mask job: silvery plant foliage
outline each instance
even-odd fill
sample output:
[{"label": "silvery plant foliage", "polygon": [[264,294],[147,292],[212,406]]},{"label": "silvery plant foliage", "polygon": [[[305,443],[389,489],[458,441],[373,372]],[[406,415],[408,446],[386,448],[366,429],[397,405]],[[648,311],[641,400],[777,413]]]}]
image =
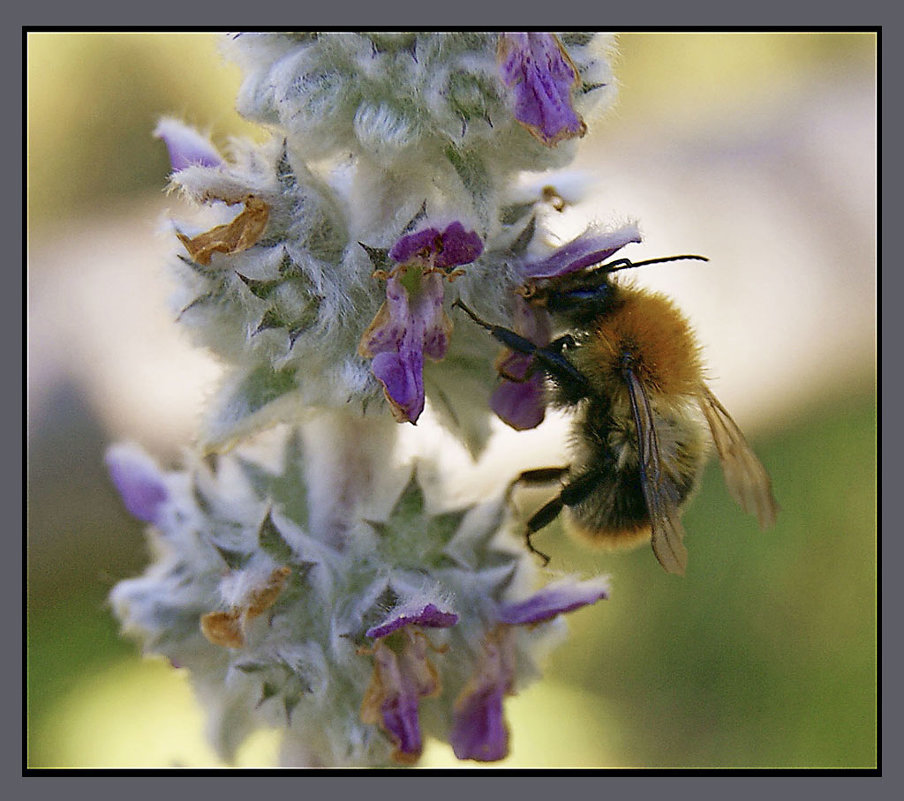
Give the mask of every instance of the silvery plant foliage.
[{"label": "silvery plant foliage", "polygon": [[459,760],[496,761],[506,757],[513,735],[506,722],[504,700],[541,676],[541,657],[566,635],[565,613],[608,597],[604,578],[553,575],[526,549],[505,497],[490,497],[456,509],[433,503],[444,476],[435,466],[398,457],[399,433],[416,425],[425,407],[476,456],[485,444],[494,414],[516,429],[534,428],[545,418],[544,381],[523,353],[508,352],[452,305],[457,301],[541,346],[551,340],[547,313],[527,304],[520,290],[529,278],[557,276],[599,262],[640,236],[635,226],[591,228],[563,244],[548,224],[563,193],[521,177],[567,166],[584,132],[614,100],[610,36],[585,33],[241,33],[224,37],[224,50],[244,71],[236,107],[265,132],[260,142],[232,141],[224,151],[178,119],[161,120],[155,133],[170,151],[172,188],[197,206],[194,217],[172,222],[176,317],[198,345],[212,351],[226,367],[223,383],[212,390],[196,443],[178,467],[165,468],[137,445],[122,442],[108,450],[107,466],[128,510],[146,524],[154,559],[143,575],[119,582],[110,598],[125,633],[188,674],[208,717],[210,738],[226,761],[256,727],[282,728],[286,764],[301,766],[416,765],[428,737],[448,742]]}]

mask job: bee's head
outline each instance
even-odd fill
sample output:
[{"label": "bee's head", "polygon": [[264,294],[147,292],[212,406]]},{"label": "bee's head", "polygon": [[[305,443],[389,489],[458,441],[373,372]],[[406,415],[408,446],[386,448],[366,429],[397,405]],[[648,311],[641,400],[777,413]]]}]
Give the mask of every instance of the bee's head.
[{"label": "bee's head", "polygon": [[588,271],[583,271],[534,282],[526,288],[524,295],[532,304],[546,308],[549,313],[555,316],[564,316],[578,325],[589,321],[610,310],[615,300],[616,287],[610,278],[610,274],[598,269]]},{"label": "bee's head", "polygon": [[613,273],[645,265],[686,259],[708,261],[706,257],[694,255],[678,255],[633,262],[628,259],[619,259],[563,275],[534,280],[525,286],[522,293],[532,304],[546,308],[551,314],[564,316],[579,326],[587,323],[612,310],[618,303],[618,286],[612,279]]}]

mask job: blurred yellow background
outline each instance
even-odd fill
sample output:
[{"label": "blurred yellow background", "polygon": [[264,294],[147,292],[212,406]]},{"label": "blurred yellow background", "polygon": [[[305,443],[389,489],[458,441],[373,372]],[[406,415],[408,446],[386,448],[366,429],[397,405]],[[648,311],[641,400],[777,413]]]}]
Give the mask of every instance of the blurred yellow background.
[{"label": "blurred yellow background", "polygon": [[[706,349],[713,388],[750,437],[771,473],[782,510],[776,530],[763,533],[733,505],[714,466],[685,517],[691,563],[686,579],[665,576],[646,548],[617,556],[581,551],[552,526],[537,541],[559,570],[603,571],[612,575],[612,600],[571,615],[572,637],[552,656],[544,681],[511,700],[512,766],[668,768],[874,768],[877,756],[876,52],[874,33],[632,34],[619,36],[619,103],[584,139],[576,166],[594,176],[594,190],[562,226],[639,219],[646,236],[640,257],[682,252],[704,252],[712,261],[655,267],[637,279],[668,291],[695,323]],[[101,467],[104,447],[118,438],[136,439],[166,463],[191,443],[200,410],[220,368],[185,342],[167,305],[165,216],[178,202],[162,195],[169,166],[164,147],[150,136],[159,116],[172,114],[209,131],[220,145],[231,135],[262,135],[232,110],[241,74],[217,54],[217,37],[204,34],[31,34],[27,40],[28,116],[28,766],[33,767],[153,767],[217,765],[184,675],[158,661],[142,661],[134,644],[121,640],[104,600],[115,581],[142,571],[147,559],[141,526],[125,514]],[[526,467],[558,463],[564,429],[553,420],[547,431],[498,436],[481,466],[461,465],[463,487],[493,472],[500,453]],[[262,731],[240,752],[239,765],[270,765],[277,760],[277,734]],[[423,764],[453,764],[449,748],[431,742]]]}]

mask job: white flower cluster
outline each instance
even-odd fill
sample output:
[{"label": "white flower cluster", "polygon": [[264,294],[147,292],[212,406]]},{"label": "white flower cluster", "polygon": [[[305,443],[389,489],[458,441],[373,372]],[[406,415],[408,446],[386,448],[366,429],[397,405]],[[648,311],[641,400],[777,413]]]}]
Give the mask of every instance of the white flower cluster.
[{"label": "white flower cluster", "polygon": [[[387,266],[385,255],[406,233],[459,220],[482,240],[482,253],[456,276],[454,293],[477,310],[507,325],[513,321],[513,292],[520,284],[517,267],[529,248],[545,247],[532,221],[544,198],[515,189],[515,169],[546,170],[573,157],[573,139],[546,147],[513,114],[498,67],[499,36],[485,34],[244,34],[228,39],[228,49],[248,70],[238,107],[251,118],[274,126],[271,140],[262,146],[234,141],[227,159],[208,143],[208,157],[174,171],[171,185],[195,202],[212,207],[204,222],[176,226],[185,245],[174,266],[182,287],[175,298],[180,320],[200,343],[234,366],[206,417],[201,439],[209,448],[221,447],[275,421],[300,418],[308,408],[354,406],[371,410],[383,405],[380,388],[358,343],[385,296],[384,284],[374,278],[375,269]],[[496,347],[484,337],[452,336],[442,370],[425,365],[426,393],[444,421],[475,450],[487,434],[484,412],[495,375],[487,367]],[[562,37],[578,75],[573,106],[586,116],[607,106],[614,92],[605,53],[611,37],[580,34]],[[199,134],[171,121],[158,130],[174,153]]]},{"label": "white flower cluster", "polygon": [[[150,533],[157,560],[144,576],[118,583],[110,599],[127,632],[142,639],[146,652],[159,654],[188,671],[208,710],[211,740],[227,760],[250,732],[261,725],[283,727],[293,744],[320,765],[375,765],[418,758],[425,736],[451,740],[463,757],[481,758],[453,733],[470,696],[495,695],[496,707],[481,714],[501,716],[502,697],[538,674],[533,655],[561,637],[562,621],[551,618],[541,595],[525,621],[541,625],[516,625],[505,599],[527,595],[537,571],[504,524],[505,508],[501,499],[462,509],[431,511],[416,471],[387,469],[382,449],[361,452],[361,444],[376,445],[371,424],[337,417],[312,423],[305,438],[298,430],[280,429],[272,433],[275,457],[263,462],[250,451],[197,460],[184,470],[165,472],[135,446],[117,445],[108,454],[109,469],[133,512],[154,525]],[[352,502],[319,507],[316,476],[336,454],[324,454],[317,445],[327,427],[335,450],[357,453],[358,490]],[[572,585],[567,602],[590,602],[605,595],[605,583],[597,580]],[[486,649],[502,639],[510,662],[498,678],[484,664]]]},{"label": "white flower cluster", "polygon": [[[226,758],[255,725],[284,725],[288,742],[316,765],[373,765],[416,762],[426,735],[446,739],[461,759],[497,760],[509,750],[502,701],[537,673],[533,657],[561,627],[558,615],[606,597],[604,582],[563,580],[537,590],[535,561],[508,529],[503,499],[453,511],[431,510],[417,470],[394,461],[398,424],[415,423],[428,401],[444,423],[476,453],[487,437],[491,406],[519,428],[542,420],[536,381],[508,386],[495,396],[497,343],[451,307],[458,300],[493,320],[539,338],[548,325],[517,293],[526,277],[612,252],[638,236],[633,227],[609,236],[594,232],[553,254],[544,239],[541,210],[561,199],[553,192],[526,194],[517,188],[518,170],[541,171],[567,163],[590,118],[610,104],[614,91],[606,55],[611,37],[586,34],[242,34],[228,39],[227,50],[246,70],[238,110],[272,130],[266,143],[233,142],[226,156],[197,131],[168,119],[156,131],[171,151],[171,186],[202,207],[204,222],[176,223],[179,320],[230,368],[202,423],[201,453],[182,470],[166,472],[132,446],[113,447],[107,463],[128,510],[149,524],[157,559],[143,576],[118,584],[111,598],[126,631],[189,672],[211,716],[213,738]],[[282,422],[270,461],[250,457],[240,444],[250,435]]]}]

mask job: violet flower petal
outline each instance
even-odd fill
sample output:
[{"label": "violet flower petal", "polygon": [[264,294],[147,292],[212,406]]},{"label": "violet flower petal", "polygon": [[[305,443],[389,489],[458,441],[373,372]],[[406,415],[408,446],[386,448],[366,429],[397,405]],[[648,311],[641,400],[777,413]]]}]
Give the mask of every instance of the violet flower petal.
[{"label": "violet flower petal", "polygon": [[[546,399],[543,376],[538,373],[523,382],[515,382],[503,379],[493,392],[490,399],[490,408],[504,422],[515,430],[528,430],[537,427],[545,418]],[[523,354],[512,353],[503,363],[508,373],[514,375],[523,374],[527,370],[532,358]]]},{"label": "violet flower petal", "polygon": [[637,225],[628,225],[614,232],[600,233],[590,229],[558,249],[544,260],[519,266],[519,273],[525,279],[546,279],[568,274],[605,261],[627,244],[640,242],[641,238]]},{"label": "violet flower petal", "polygon": [[[538,370],[532,377],[522,381],[513,381],[503,378],[492,394],[490,401],[491,409],[507,424],[517,430],[526,430],[537,427],[545,418],[546,397],[543,373]],[[513,314],[515,331],[540,347],[547,345],[551,339],[552,329],[550,315],[544,310],[535,308],[522,298],[516,296]],[[524,379],[533,361],[532,355],[503,350],[503,355],[495,364],[500,375]]]},{"label": "violet flower petal", "polygon": [[366,357],[373,357],[372,371],[383,385],[385,394],[397,421],[415,423],[423,410],[425,402],[423,379],[424,356],[436,360],[443,359],[448,348],[452,323],[443,309],[444,291],[442,275],[431,273],[418,278],[419,284],[412,298],[398,276],[387,279],[386,300],[359,343],[359,353]]},{"label": "violet flower petal", "polygon": [[430,227],[401,237],[388,252],[389,258],[401,264],[407,263],[415,257],[423,254],[440,252],[442,237],[438,229]]},{"label": "violet flower petal", "polygon": [[450,740],[455,755],[459,760],[472,759],[480,761],[496,761],[505,758],[508,752],[508,729],[504,718],[503,703],[505,691],[499,684],[489,684],[466,696],[461,704],[456,706]]},{"label": "violet flower petal", "polygon": [[420,755],[422,747],[418,707],[422,689],[414,677],[406,675],[400,659],[392,649],[378,645],[374,652],[374,675],[362,705],[362,720],[367,723],[378,723],[393,739],[397,747],[394,757],[399,761],[415,761]]},{"label": "violet flower petal", "polygon": [[[444,296],[444,276],[431,268],[445,269],[470,262],[479,256],[484,246],[476,232],[466,230],[460,222],[453,222],[441,233],[435,228],[430,228],[402,237],[389,252],[389,257],[403,265],[386,280],[386,299],[359,342],[358,351],[361,356],[373,359],[372,372],[382,384],[396,421],[416,423],[424,407],[423,365],[425,357],[437,361],[443,359],[448,349],[453,323],[443,308]],[[424,265],[415,264],[419,258]]]},{"label": "violet flower petal", "polygon": [[415,422],[423,411],[425,400],[423,381],[423,351],[418,348],[401,347],[399,352],[385,351],[376,355],[372,362],[372,372],[383,386],[385,395],[391,406],[395,418],[400,422]]},{"label": "violet flower petal", "polygon": [[583,136],[586,131],[586,125],[574,109],[572,93],[580,81],[577,70],[557,38],[550,33],[505,33],[500,36],[498,55],[500,74],[503,84],[511,90],[515,118],[543,143],[550,147],[565,139]]},{"label": "violet flower petal", "polygon": [[130,514],[140,520],[154,524],[159,522],[162,507],[168,499],[168,491],[163,476],[152,459],[136,446],[125,444],[118,444],[109,449],[106,456],[106,464],[112,480]]},{"label": "violet flower petal", "polygon": [[608,583],[603,577],[580,582],[565,580],[550,584],[523,601],[505,603],[498,605],[496,616],[498,622],[513,625],[530,625],[546,621],[560,614],[586,606],[608,598]]},{"label": "violet flower petal", "polygon": [[457,614],[442,610],[433,603],[428,603],[420,611],[413,614],[401,613],[389,618],[380,624],[367,630],[366,635],[371,638],[382,638],[402,627],[411,625],[434,628],[445,628],[455,625],[459,619]]},{"label": "violet flower petal", "polygon": [[398,278],[392,277],[386,281],[386,299],[368,328],[364,333],[359,344],[359,353],[363,356],[371,358],[376,354],[386,351],[398,351],[409,324],[410,313],[408,292]]},{"label": "violet flower petal", "polygon": [[411,311],[412,323],[409,328],[409,334],[418,339],[425,355],[435,361],[443,360],[448,348],[453,323],[443,309],[444,293],[443,277],[437,273],[432,273],[422,277],[421,290]]},{"label": "violet flower petal", "polygon": [[217,167],[223,164],[223,160],[216,148],[210,141],[195,129],[173,118],[165,118],[160,120],[154,131],[154,136],[163,140],[168,149],[172,171],[177,172],[189,166],[196,165],[208,167]]},{"label": "violet flower petal", "polygon": [[437,228],[431,227],[403,236],[389,251],[389,257],[400,264],[405,264],[416,258],[421,258],[427,261],[432,255],[435,260],[435,266],[445,269],[470,263],[480,256],[483,250],[482,241],[476,232],[466,230],[461,222],[455,221],[449,225],[441,233]]},{"label": "violet flower petal", "polygon": [[483,761],[494,761],[504,758],[508,752],[509,733],[504,717],[503,702],[505,697],[513,692],[516,661],[513,630],[504,626],[498,626],[487,633],[476,670],[456,700],[453,709],[453,718],[449,741],[458,759],[473,759]]},{"label": "violet flower petal", "polygon": [[383,640],[378,640],[373,649],[374,673],[361,705],[361,720],[366,723],[378,723],[397,745],[393,757],[398,762],[409,764],[415,762],[421,754],[422,742],[419,718],[419,702],[421,698],[435,696],[441,690],[438,672],[428,658],[429,641],[422,633],[405,629],[405,637],[400,652],[386,646]]},{"label": "violet flower petal", "polygon": [[446,269],[471,263],[477,259],[483,252],[483,242],[475,231],[466,231],[463,225],[456,221],[449,225],[442,234],[442,252],[436,259],[435,266]]}]

